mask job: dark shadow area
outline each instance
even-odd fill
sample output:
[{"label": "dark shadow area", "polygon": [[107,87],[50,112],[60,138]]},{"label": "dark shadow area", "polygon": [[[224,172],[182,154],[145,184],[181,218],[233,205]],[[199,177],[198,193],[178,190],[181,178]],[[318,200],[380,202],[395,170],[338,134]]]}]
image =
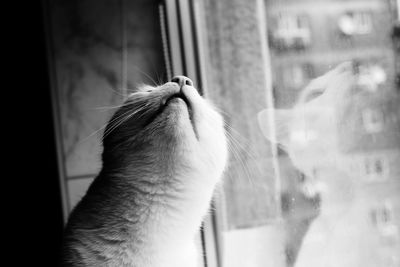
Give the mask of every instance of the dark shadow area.
[{"label": "dark shadow area", "polygon": [[4,40],[11,48],[4,51],[9,62],[6,73],[3,77],[3,107],[5,111],[3,115],[3,130],[7,136],[2,140],[7,152],[3,152],[6,162],[2,178],[13,185],[2,187],[6,207],[3,211],[1,219],[11,226],[3,228],[8,241],[3,240],[6,250],[7,266],[56,266],[63,225],[55,144],[51,103],[49,77],[47,65],[42,6],[40,1],[31,1],[28,4],[19,2],[19,6],[7,7],[7,12],[19,15],[8,21],[10,25],[4,25],[11,32]]}]

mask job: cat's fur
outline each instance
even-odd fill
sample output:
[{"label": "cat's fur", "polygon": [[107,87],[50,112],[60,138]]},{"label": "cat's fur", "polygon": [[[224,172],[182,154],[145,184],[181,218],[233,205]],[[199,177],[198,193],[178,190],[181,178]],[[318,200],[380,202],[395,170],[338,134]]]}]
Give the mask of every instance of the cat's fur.
[{"label": "cat's fur", "polygon": [[[300,94],[298,101],[292,109],[284,110],[264,110],[259,113],[259,123],[264,134],[268,139],[279,142],[288,153],[295,167],[296,167],[314,181],[321,198],[320,214],[312,223],[302,242],[295,265],[297,267],[333,267],[380,266],[378,251],[379,246],[377,233],[371,228],[370,219],[366,203],[369,198],[362,193],[360,180],[349,171],[350,156],[341,152],[339,148],[337,126],[344,114],[345,107],[351,105],[350,101],[357,79],[356,66],[351,62],[346,62],[320,77],[312,81]],[[275,117],[276,128],[271,130],[269,119]]]},{"label": "cat's fur", "polygon": [[130,95],[126,102],[114,115],[105,131],[103,142],[104,149],[102,157],[103,165],[100,173],[70,216],[65,232],[62,255],[63,266],[124,266],[147,267],[197,267],[198,256],[195,247],[194,239],[199,230],[203,217],[207,212],[214,189],[222,174],[227,158],[227,147],[222,118],[208,102],[200,96],[193,86],[170,82],[158,87],[143,86],[140,91]]}]

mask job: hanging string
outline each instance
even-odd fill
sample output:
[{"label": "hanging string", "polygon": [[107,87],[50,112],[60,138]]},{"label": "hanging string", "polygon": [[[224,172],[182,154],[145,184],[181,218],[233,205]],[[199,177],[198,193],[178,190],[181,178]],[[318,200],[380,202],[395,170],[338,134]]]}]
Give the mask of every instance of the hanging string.
[{"label": "hanging string", "polygon": [[125,101],[128,95],[128,81],[127,77],[128,67],[128,44],[126,28],[126,23],[125,4],[124,0],[120,0],[121,16],[121,28],[122,32],[121,37],[121,51],[122,49],[121,57],[122,55],[121,62],[121,92]]},{"label": "hanging string", "polygon": [[167,32],[166,21],[165,16],[164,5],[160,3],[159,8],[159,14],[162,42],[164,59],[165,61],[165,65],[167,77],[167,80],[170,80],[172,78],[172,74],[170,57],[168,41]]}]

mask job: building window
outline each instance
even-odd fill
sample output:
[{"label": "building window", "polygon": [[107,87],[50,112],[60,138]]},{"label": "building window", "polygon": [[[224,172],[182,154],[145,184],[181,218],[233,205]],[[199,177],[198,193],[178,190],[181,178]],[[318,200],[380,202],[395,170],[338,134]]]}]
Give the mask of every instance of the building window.
[{"label": "building window", "polygon": [[362,112],[362,120],[364,128],[367,133],[377,133],[382,131],[383,129],[384,124],[383,115],[381,111],[376,109],[367,109]]},{"label": "building window", "polygon": [[386,175],[388,171],[387,169],[388,169],[386,162],[383,157],[368,157],[364,159],[364,173],[367,180],[368,181],[381,181],[386,179]]},{"label": "building window", "polygon": [[359,66],[359,70],[358,85],[365,89],[373,92],[378,90],[380,85],[384,84],[385,83],[387,79],[387,75],[385,69],[380,66],[381,65],[375,64],[362,64]]},{"label": "building window", "polygon": [[367,12],[359,11],[361,12],[348,12],[342,15],[339,19],[338,24],[339,28],[343,34],[350,36],[353,35],[357,35],[368,34],[372,32],[372,18],[371,13]]},{"label": "building window", "polygon": [[277,17],[276,22],[276,27],[273,31],[272,35],[275,47],[279,49],[292,49],[290,48],[299,49],[304,48],[310,45],[311,41],[311,32],[309,22],[309,17],[300,15],[294,15],[282,14]]},{"label": "building window", "polygon": [[373,208],[371,209],[370,213],[371,219],[373,224],[377,229],[380,234],[385,237],[392,237],[397,236],[398,232],[398,229],[395,224],[394,219],[393,208],[390,202],[388,201],[384,201],[386,202],[381,203]]},{"label": "building window", "polygon": [[314,70],[312,65],[307,63],[303,64],[300,63],[285,67],[282,71],[283,81],[285,84],[285,86],[290,88],[297,89],[301,89],[306,83],[310,81],[310,80],[314,75]]}]

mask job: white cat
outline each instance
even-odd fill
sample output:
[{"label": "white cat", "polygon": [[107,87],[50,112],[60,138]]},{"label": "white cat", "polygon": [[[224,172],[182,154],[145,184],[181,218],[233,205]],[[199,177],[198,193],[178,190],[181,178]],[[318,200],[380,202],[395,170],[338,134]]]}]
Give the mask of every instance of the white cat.
[{"label": "white cat", "polygon": [[[357,76],[353,63],[346,62],[313,81],[302,91],[296,104],[292,109],[284,110],[264,110],[259,113],[258,118],[263,134],[270,140],[276,140],[288,153],[294,165],[316,183],[321,199],[320,214],[312,223],[302,242],[295,265],[297,267],[382,267],[379,233],[371,226],[371,218],[368,206],[369,198],[362,189],[362,182],[358,177],[353,175],[350,167],[352,160],[352,156],[342,153],[340,149],[338,134],[340,130],[338,126],[345,115],[346,108],[351,104],[351,96],[356,88]],[[269,118],[275,118],[275,127],[270,127]]]},{"label": "white cat", "polygon": [[201,254],[195,248],[195,236],[199,231],[203,217],[207,212],[215,186],[219,182],[227,160],[227,147],[222,117],[195,89],[191,80],[182,76],[177,76],[172,81],[158,87],[144,86],[137,92],[131,95],[113,117],[105,130],[103,141],[104,149],[102,157],[103,167],[83,198],[70,215],[64,236],[62,259],[63,266],[168,267],[196,267]]}]

